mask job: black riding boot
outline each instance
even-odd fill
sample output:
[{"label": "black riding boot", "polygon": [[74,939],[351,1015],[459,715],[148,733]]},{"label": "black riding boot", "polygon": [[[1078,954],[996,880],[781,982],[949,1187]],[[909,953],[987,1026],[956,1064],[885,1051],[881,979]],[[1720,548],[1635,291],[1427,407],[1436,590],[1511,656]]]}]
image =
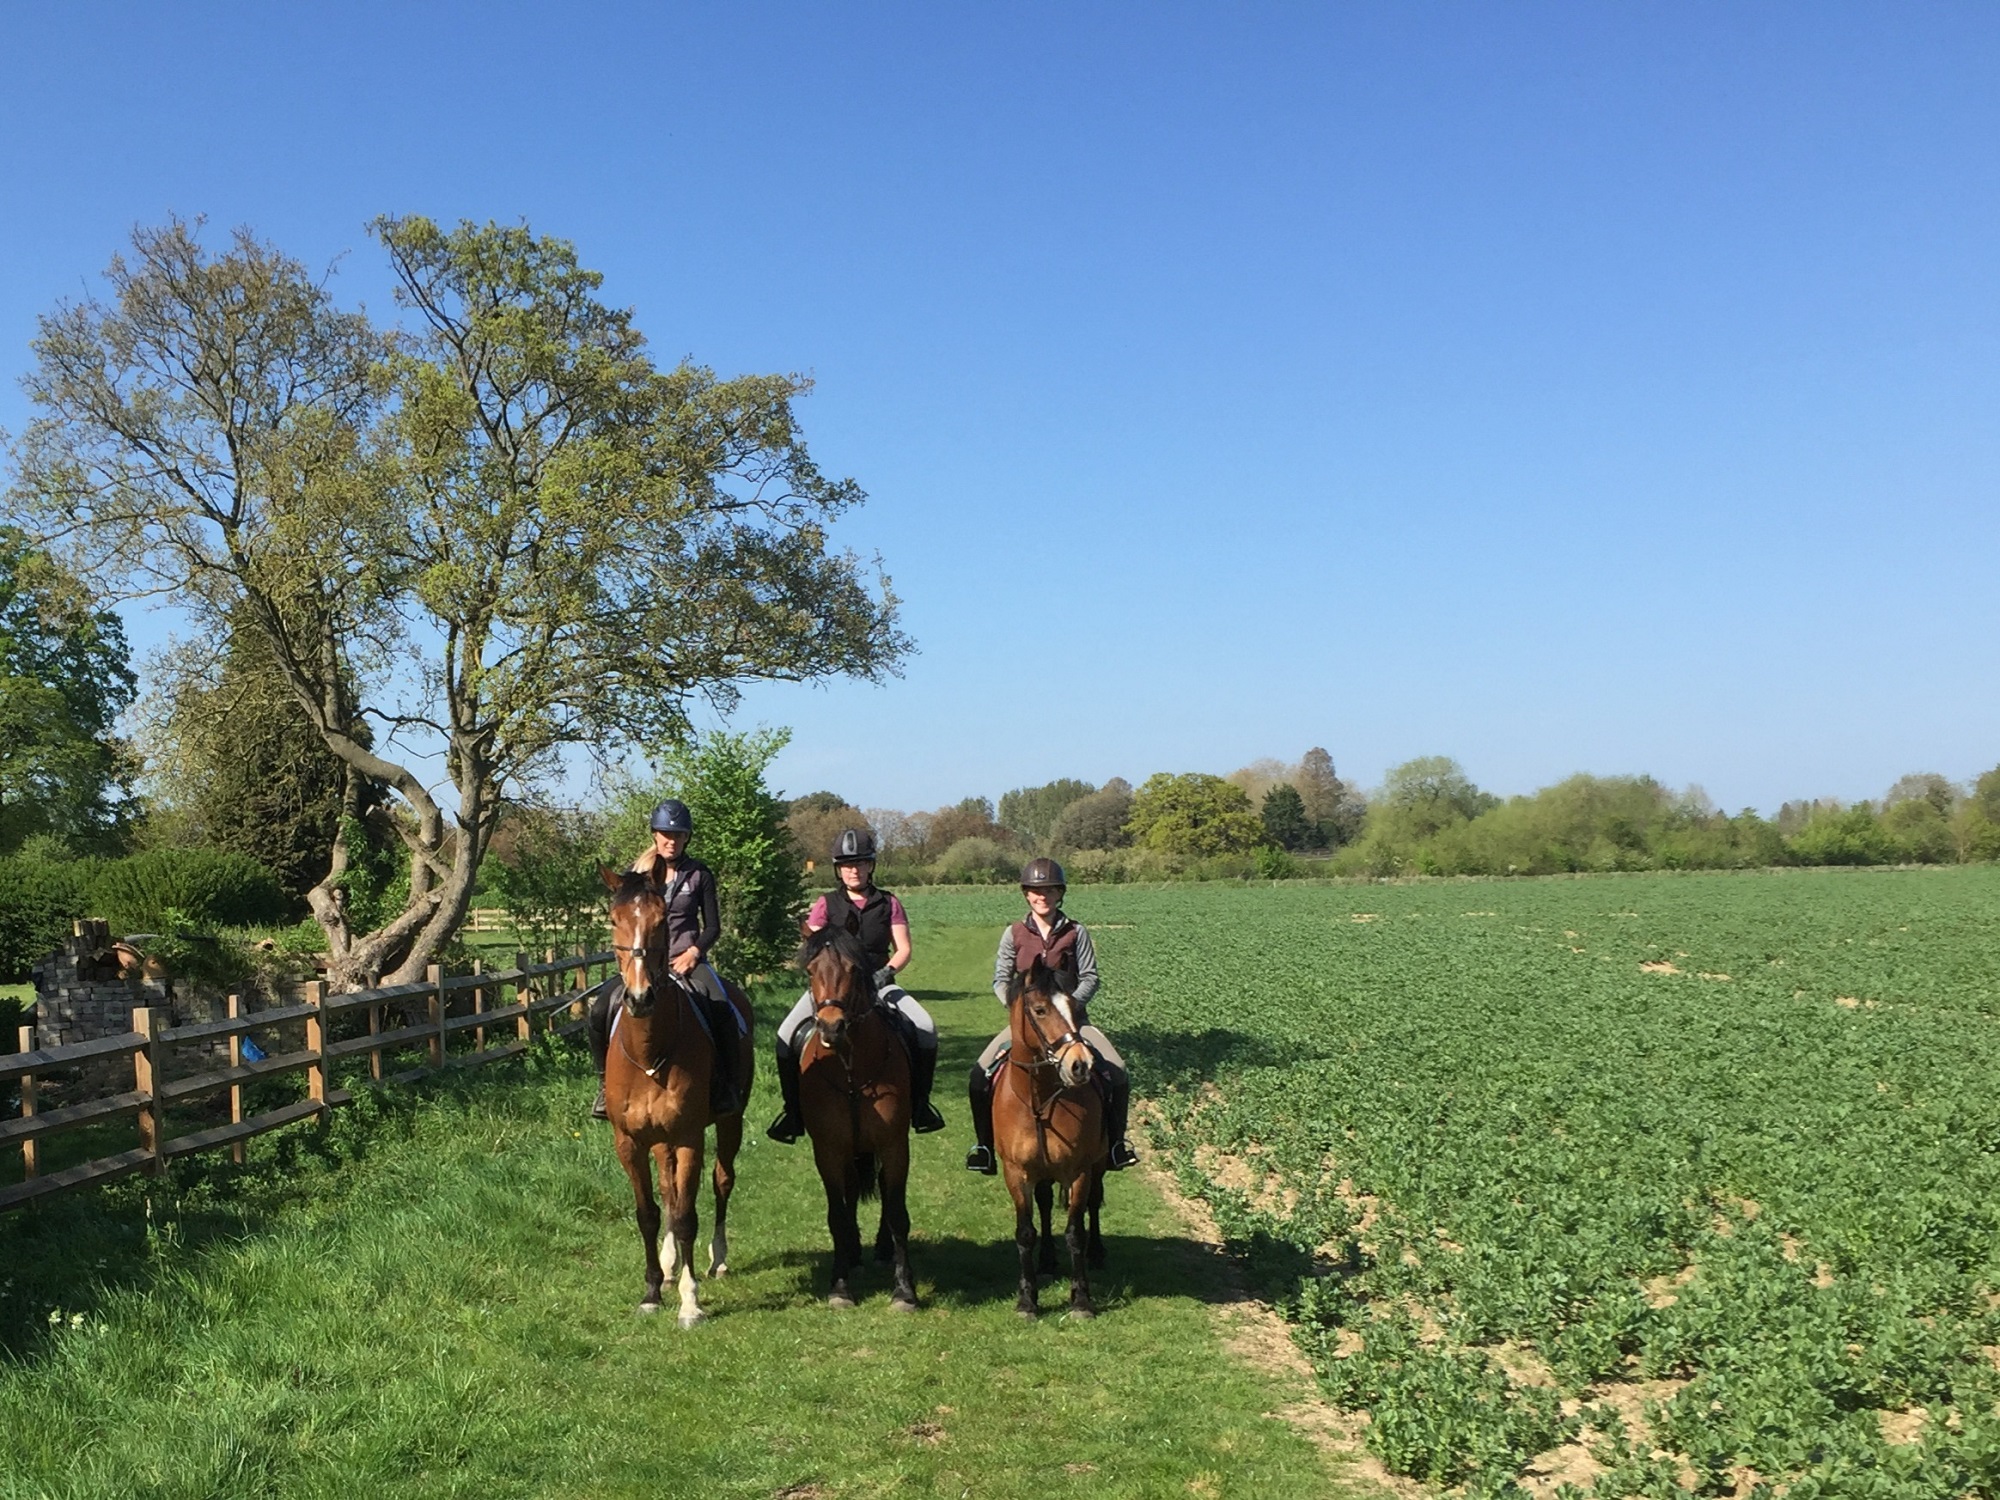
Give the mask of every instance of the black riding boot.
[{"label": "black riding boot", "polygon": [[1130,1088],[1129,1080],[1113,1075],[1106,1079],[1106,1126],[1110,1141],[1108,1170],[1118,1171],[1137,1164],[1139,1158],[1126,1139]]},{"label": "black riding boot", "polygon": [[718,1119],[743,1110],[746,1101],[739,1099],[736,1083],[738,1053],[741,1043],[733,1006],[711,1004],[708,1010],[715,1056],[711,1074],[710,1100],[711,1116]]},{"label": "black riding boot", "polygon": [[915,1133],[931,1133],[945,1129],[945,1120],[932,1102],[931,1095],[938,1054],[935,1047],[912,1046],[911,1051],[912,1127]]},{"label": "black riding boot", "polygon": [[608,1120],[607,1104],[603,1083],[609,1044],[610,1005],[601,992],[587,1009],[587,1030],[593,1062],[600,1079],[600,1087],[590,1113],[593,1119]]},{"label": "black riding boot", "polygon": [[977,1143],[966,1156],[966,1169],[986,1175],[995,1175],[997,1171],[993,1147],[994,1135],[992,1112],[993,1098],[991,1081],[984,1069],[975,1062],[971,1070],[968,1085],[968,1101]]},{"label": "black riding boot", "polygon": [[781,1113],[767,1128],[766,1135],[775,1141],[788,1145],[796,1142],[804,1127],[800,1102],[800,1060],[795,1049],[780,1042],[776,1050],[776,1067],[783,1105]]}]

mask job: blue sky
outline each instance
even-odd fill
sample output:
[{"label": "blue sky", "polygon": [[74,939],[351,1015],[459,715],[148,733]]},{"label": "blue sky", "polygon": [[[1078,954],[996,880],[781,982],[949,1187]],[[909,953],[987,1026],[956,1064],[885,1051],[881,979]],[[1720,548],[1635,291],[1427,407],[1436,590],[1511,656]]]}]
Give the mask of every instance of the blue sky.
[{"label": "blue sky", "polygon": [[[843,539],[885,558],[922,651],[897,683],[753,690],[738,721],[794,726],[779,782],[909,809],[1052,778],[1217,770],[1322,744],[1363,783],[1411,755],[1449,753],[1492,790],[1523,792],[1576,770],[1649,772],[1737,808],[1803,795],[1873,796],[1906,770],[1968,777],[2000,761],[1996,474],[2000,474],[2000,9],[1973,5],[1293,5],[77,6],[0,9],[0,426],[18,430],[33,319],[97,273],[133,226],[175,212],[252,225],[386,312],[382,266],[362,226],[381,211],[518,220],[574,240],[665,357],[817,377],[803,414],[817,457],[873,495]],[[135,639],[155,642],[171,621],[133,618]]]}]

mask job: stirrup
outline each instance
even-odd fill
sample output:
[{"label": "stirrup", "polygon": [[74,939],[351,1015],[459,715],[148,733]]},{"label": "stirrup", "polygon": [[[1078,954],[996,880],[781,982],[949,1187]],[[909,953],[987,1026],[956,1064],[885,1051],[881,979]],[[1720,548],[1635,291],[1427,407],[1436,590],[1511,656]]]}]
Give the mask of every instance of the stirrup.
[{"label": "stirrup", "polygon": [[919,1103],[912,1111],[912,1128],[915,1134],[923,1134],[932,1133],[943,1130],[946,1126],[946,1121],[934,1104],[927,1100]]},{"label": "stirrup", "polygon": [[997,1174],[992,1148],[982,1145],[977,1145],[968,1152],[965,1163],[967,1170],[989,1176]]},{"label": "stirrup", "polygon": [[771,1139],[779,1143],[788,1145],[795,1144],[801,1133],[801,1126],[790,1110],[783,1110],[768,1126],[765,1133]]},{"label": "stirrup", "polygon": [[604,1089],[600,1087],[590,1113],[590,1118],[595,1120],[608,1121],[609,1117],[606,1095]]},{"label": "stirrup", "polygon": [[1127,1142],[1121,1139],[1110,1146],[1107,1170],[1118,1171],[1137,1165],[1140,1159]]}]

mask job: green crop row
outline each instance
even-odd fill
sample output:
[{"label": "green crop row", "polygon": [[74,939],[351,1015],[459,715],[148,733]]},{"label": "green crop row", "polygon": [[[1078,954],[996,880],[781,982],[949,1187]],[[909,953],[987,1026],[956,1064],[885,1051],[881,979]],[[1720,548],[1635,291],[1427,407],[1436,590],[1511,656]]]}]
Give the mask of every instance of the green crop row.
[{"label": "green crop row", "polygon": [[[2000,870],[1976,867],[1860,874],[1658,876],[1380,887],[1079,890],[1072,913],[1095,925],[1107,990],[1094,1012],[1131,1057],[1166,1159],[1274,1276],[1332,1398],[1371,1414],[1367,1441],[1392,1469],[1479,1495],[1511,1493],[1567,1442],[1581,1490],[1605,1497],[1784,1492],[1790,1496],[1954,1497],[2000,1491]],[[951,921],[1006,916],[997,896],[967,896]]]}]

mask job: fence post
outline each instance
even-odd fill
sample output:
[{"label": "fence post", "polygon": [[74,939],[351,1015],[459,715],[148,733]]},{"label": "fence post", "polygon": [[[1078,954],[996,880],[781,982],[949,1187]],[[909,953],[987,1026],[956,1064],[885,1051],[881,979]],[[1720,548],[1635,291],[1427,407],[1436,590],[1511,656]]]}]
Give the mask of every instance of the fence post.
[{"label": "fence post", "polygon": [[[242,1106],[243,1099],[241,1081],[234,1081],[229,1088],[230,1118],[232,1124],[240,1123],[243,1117]],[[242,1066],[242,1033],[233,1031],[228,1040],[228,1063],[232,1071]],[[233,1022],[241,1019],[241,1003],[239,994],[232,994],[227,997],[227,1016]],[[243,1140],[232,1142],[231,1153],[233,1163],[240,1165],[246,1161],[246,1148]]]},{"label": "fence post", "polygon": [[[515,992],[515,1004],[523,1006],[530,1004],[533,998],[532,984],[525,971],[529,963],[528,954],[516,951],[513,964],[519,974]],[[517,1038],[524,1042],[532,1038],[532,1016],[525,1012],[517,1018]]]},{"label": "fence post", "polygon": [[[381,1030],[381,1006],[379,1001],[370,1003],[366,1008],[368,1031],[371,1037],[378,1036]],[[369,1052],[370,1081],[379,1083],[382,1077],[382,1049],[378,1046],[373,1046]]]},{"label": "fence post", "polygon": [[135,1007],[131,1014],[132,1029],[145,1039],[133,1055],[134,1087],[147,1097],[137,1116],[140,1149],[151,1154],[148,1170],[156,1176],[164,1171],[165,1159],[162,1153],[164,1109],[159,1094],[163,1071],[158,1036],[162,1028],[154,1007]]},{"label": "fence post", "polygon": [[[486,992],[484,986],[475,986],[472,991],[471,1003],[474,1014],[480,1014],[486,1009],[485,1000]],[[474,1028],[475,1044],[474,1051],[483,1053],[486,1043],[486,1028],[482,1025]],[[483,973],[483,961],[475,956],[472,960],[472,974],[477,977]]]},{"label": "fence post", "polygon": [[443,993],[441,988],[442,966],[433,963],[426,968],[426,982],[430,987],[429,1002],[432,1033],[428,1041],[430,1065],[434,1070],[443,1066],[445,1052],[444,1013]]},{"label": "fence post", "polygon": [[[587,966],[579,964],[568,976],[568,987],[573,991],[580,992],[587,988]],[[582,1002],[578,1000],[573,1002],[568,1009],[569,1020],[573,1021],[581,1018],[584,1013]],[[555,950],[551,949],[549,953],[550,962],[555,962]]]},{"label": "fence post", "polygon": [[[26,1120],[36,1113],[38,1101],[38,1084],[33,1074],[22,1075],[20,1082],[21,1117]],[[38,1155],[36,1138],[28,1137],[22,1142],[23,1171],[25,1180],[38,1177]],[[18,1032],[19,1051],[24,1054],[34,1051],[34,1027],[22,1026]]]},{"label": "fence post", "polygon": [[321,1009],[326,989],[324,981],[307,982],[303,988],[303,1002],[312,1008],[304,1023],[306,1050],[312,1055],[307,1067],[308,1098],[319,1106],[319,1119],[323,1125],[328,1113],[324,1015]]}]

